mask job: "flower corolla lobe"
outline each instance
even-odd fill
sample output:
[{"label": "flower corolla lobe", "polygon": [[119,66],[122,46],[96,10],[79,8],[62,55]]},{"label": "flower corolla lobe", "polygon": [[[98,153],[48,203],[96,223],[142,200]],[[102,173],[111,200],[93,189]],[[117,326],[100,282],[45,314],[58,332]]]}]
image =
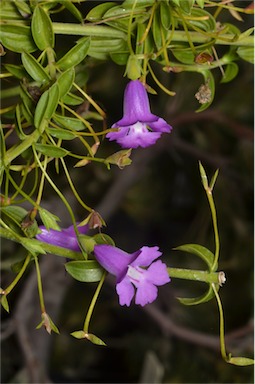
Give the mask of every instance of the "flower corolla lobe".
[{"label": "flower corolla lobe", "polygon": [[[109,132],[106,136],[110,141],[115,140],[124,148],[128,148],[147,147],[153,145],[160,137],[163,132],[169,133],[173,128],[163,119],[151,113],[148,95],[144,86],[139,80],[131,80],[127,85],[125,90],[124,97],[123,118],[111,126],[113,128],[117,128],[118,130],[114,132]],[[149,127],[149,131],[147,127]]]},{"label": "flower corolla lobe", "polygon": [[157,297],[158,291],[157,286],[161,286],[171,281],[168,274],[166,265],[160,260],[154,261],[163,254],[158,249],[158,247],[152,247],[144,246],[139,250],[134,253],[130,254],[120,249],[110,245],[95,245],[94,250],[95,256],[97,260],[107,271],[116,276],[117,281],[116,290],[119,296],[120,305],[125,305],[130,306],[132,300],[135,295],[135,303],[143,306],[154,301]]}]

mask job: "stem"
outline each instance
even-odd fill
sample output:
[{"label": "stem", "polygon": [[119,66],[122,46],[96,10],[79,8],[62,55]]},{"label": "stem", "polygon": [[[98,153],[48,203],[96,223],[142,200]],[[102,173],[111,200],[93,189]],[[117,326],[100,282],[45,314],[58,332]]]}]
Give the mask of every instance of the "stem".
[{"label": "stem", "polygon": [[42,313],[46,312],[45,309],[44,297],[43,296],[42,283],[40,269],[37,256],[34,256],[34,258],[36,269],[37,278],[38,286],[38,290],[40,303],[41,311]]},{"label": "stem", "polygon": [[36,130],[26,139],[16,147],[13,147],[6,152],[5,157],[3,160],[4,161],[0,163],[0,170],[3,166],[4,167],[11,163],[11,161],[18,157],[20,155],[34,143],[38,140],[41,134],[38,130]]},{"label": "stem", "polygon": [[17,284],[24,273],[26,269],[26,268],[29,263],[31,259],[31,255],[30,252],[27,256],[21,269],[15,278],[9,286],[4,290],[4,294],[7,295],[11,292],[16,285]]},{"label": "stem", "polygon": [[213,224],[215,241],[215,255],[213,264],[211,270],[214,271],[217,269],[218,260],[219,256],[220,244],[218,229],[217,221],[217,217],[216,210],[212,194],[211,189],[208,187],[206,190],[206,192],[208,200],[210,206]]},{"label": "stem", "polygon": [[108,272],[104,271],[103,275],[99,283],[95,292],[88,310],[84,324],[83,331],[86,333],[88,333],[88,330],[91,317],[99,294],[105,279],[107,273]]},{"label": "stem", "polygon": [[126,40],[126,33],[111,27],[106,26],[78,24],[70,23],[64,23],[54,22],[53,24],[52,22],[54,34],[55,33],[57,34],[74,35],[89,36],[93,37],[112,38],[122,38]]},{"label": "stem", "polygon": [[173,278],[185,279],[188,280],[199,281],[207,283],[212,283],[219,284],[220,278],[219,274],[222,272],[211,272],[196,270],[187,269],[175,268],[167,268],[170,277]]},{"label": "stem", "polygon": [[[53,27],[54,33],[59,34],[77,35],[94,37],[96,36],[105,37],[105,36],[109,37],[121,38],[126,39],[126,33],[109,27],[96,25],[86,25],[67,23],[61,23],[53,22]],[[230,34],[223,34],[216,37],[215,44],[225,45],[229,45],[248,46],[253,47],[254,41],[254,36],[248,36],[240,40],[237,39],[233,42],[234,36],[231,41]],[[189,31],[189,36],[193,43],[204,43],[208,42],[208,37],[201,34],[193,31]],[[172,41],[183,42],[187,42],[187,36],[185,31],[175,31],[172,37]]]},{"label": "stem", "polygon": [[92,212],[92,208],[91,208],[83,202],[83,201],[76,190],[69,173],[64,160],[63,158],[60,158],[63,167],[68,181],[71,188],[73,192],[73,193],[77,200],[82,206],[84,208],[89,212]]},{"label": "stem", "polygon": [[214,282],[212,285],[217,302],[219,310],[220,318],[220,342],[221,354],[224,360],[227,361],[228,361],[228,357],[226,353],[225,343],[224,332],[224,319],[223,310],[220,298],[216,288],[215,287]]}]

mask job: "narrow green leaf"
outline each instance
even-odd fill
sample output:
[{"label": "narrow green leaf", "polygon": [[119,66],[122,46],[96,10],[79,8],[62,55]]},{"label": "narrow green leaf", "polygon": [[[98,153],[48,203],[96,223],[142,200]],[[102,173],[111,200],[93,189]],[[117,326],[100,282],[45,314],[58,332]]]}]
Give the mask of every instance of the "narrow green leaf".
[{"label": "narrow green leaf", "polygon": [[35,253],[44,254],[46,253],[43,247],[43,245],[40,245],[37,240],[33,239],[29,239],[24,237],[24,238],[21,239],[21,243],[27,250],[33,254]]},{"label": "narrow green leaf", "polygon": [[239,69],[238,65],[236,63],[232,62],[227,65],[224,71],[224,75],[221,80],[221,83],[226,83],[231,81],[237,76]]},{"label": "narrow green leaf", "polygon": [[[204,294],[199,297],[193,298],[178,298],[179,301],[183,304],[188,306],[201,304],[210,301],[214,296],[214,292],[210,284],[208,291]],[[218,288],[219,290],[219,287]]]},{"label": "narrow green leaf", "polygon": [[191,12],[191,10],[194,4],[194,0],[181,0],[179,5],[180,5],[181,10],[188,14],[192,13]]},{"label": "narrow green leaf", "polygon": [[169,29],[171,25],[171,10],[169,6],[165,1],[161,1],[160,4],[160,16],[162,24],[162,25],[166,30],[170,30]]},{"label": "narrow green leaf", "polygon": [[66,95],[68,93],[72,86],[74,81],[75,76],[75,72],[73,67],[63,73],[58,77],[57,81],[59,88],[59,97],[60,99]]},{"label": "narrow green leaf", "polygon": [[8,301],[6,295],[3,295],[1,298],[1,303],[4,309],[9,313],[9,306]]},{"label": "narrow green leaf", "polygon": [[82,282],[99,282],[103,274],[103,270],[102,268],[96,261],[92,260],[88,260],[86,261],[71,261],[65,264],[65,268],[68,273],[75,279]]},{"label": "narrow green leaf", "polygon": [[66,53],[56,64],[61,70],[66,70],[72,67],[74,67],[83,61],[87,55],[90,45],[90,38],[85,37],[79,40],[77,44]]},{"label": "narrow green leaf", "polygon": [[45,209],[40,207],[39,210],[39,215],[43,223],[47,230],[51,229],[51,228],[55,230],[61,230],[61,229],[57,223],[60,219],[49,211]]},{"label": "narrow green leaf", "polygon": [[65,1],[64,4],[65,8],[71,13],[74,14],[72,15],[81,22],[83,22],[83,15],[81,13],[71,1]]},{"label": "narrow green leaf", "polygon": [[107,1],[108,2],[104,3],[98,5],[90,10],[85,19],[91,22],[102,20],[103,17],[106,12],[113,7],[116,6],[116,3]]},{"label": "narrow green leaf", "polygon": [[52,136],[59,139],[68,140],[73,140],[76,136],[75,134],[66,130],[57,128],[47,128],[47,132]]},{"label": "narrow green leaf", "polygon": [[14,76],[19,79],[23,79],[24,78],[27,76],[27,72],[24,70],[23,66],[16,65],[10,64],[5,64],[4,66],[8,72],[12,74]]},{"label": "narrow green leaf", "polygon": [[204,168],[201,162],[199,160],[199,169],[200,173],[203,186],[206,191],[208,187],[208,179]]},{"label": "narrow green leaf", "polygon": [[228,360],[227,361],[228,363],[239,366],[245,366],[254,365],[254,363],[255,363],[253,359],[244,357],[232,357]]},{"label": "narrow green leaf", "polygon": [[115,246],[115,242],[114,241],[110,236],[103,233],[99,233],[93,236],[93,237],[96,243],[99,244],[107,244]]},{"label": "narrow green leaf", "polygon": [[244,46],[242,47],[238,47],[237,52],[237,53],[239,56],[239,57],[248,62],[254,64],[254,47],[248,47]]},{"label": "narrow green leaf", "polygon": [[86,335],[86,338],[94,344],[104,346],[105,346],[107,345],[103,342],[104,341],[95,335],[90,333]]},{"label": "narrow green leaf", "polygon": [[218,176],[219,170],[220,169],[217,169],[212,178],[210,182],[210,186],[209,186],[211,191],[212,191],[216,182]]},{"label": "narrow green leaf", "polygon": [[8,49],[17,53],[21,53],[25,51],[30,53],[35,51],[38,49],[34,43],[31,33],[30,27],[20,25],[2,24],[0,30],[0,39],[4,47]]},{"label": "narrow green leaf", "polygon": [[200,8],[204,8],[204,4],[205,0],[196,0],[196,2]]},{"label": "narrow green leaf", "polygon": [[50,81],[50,77],[43,67],[42,66],[35,58],[35,57],[30,54],[26,52],[23,52],[21,56],[22,61],[23,65],[27,72],[34,80],[39,82],[40,83],[47,83]]},{"label": "narrow green leaf", "polygon": [[152,24],[152,28],[153,38],[156,46],[159,50],[162,46],[162,41],[161,32],[160,27],[161,29],[161,23],[159,15],[159,14],[156,10],[153,20]]},{"label": "narrow green leaf", "polygon": [[1,207],[0,211],[1,213],[1,217],[3,213],[6,216],[18,225],[20,225],[22,221],[26,216],[28,212],[23,208],[18,206],[10,205],[9,206]]},{"label": "narrow green leaf", "polygon": [[81,131],[85,129],[86,128],[82,121],[76,118],[74,118],[58,115],[60,114],[55,114],[53,118],[56,123],[65,128],[75,131]]},{"label": "narrow green leaf", "polygon": [[75,105],[79,105],[84,102],[84,99],[76,95],[71,93],[72,92],[70,92],[66,94],[62,99],[63,102],[68,105],[72,105],[75,106]]},{"label": "narrow green leaf", "polygon": [[52,22],[48,14],[40,5],[37,5],[34,10],[32,18],[31,29],[33,38],[38,48],[43,51],[49,47],[53,48],[54,46],[54,34],[52,24]]},{"label": "narrow green leaf", "polygon": [[55,83],[46,91],[43,94],[39,100],[38,104],[37,104],[35,112],[34,121],[35,126],[39,129],[44,120],[50,120],[56,109],[59,101],[59,88],[57,83]]},{"label": "narrow green leaf", "polygon": [[87,337],[86,336],[87,334],[82,330],[78,331],[75,331],[70,334],[75,338],[79,339],[83,339]]},{"label": "narrow green leaf", "polygon": [[212,252],[206,248],[198,244],[186,244],[177,247],[173,249],[176,250],[187,252],[195,255],[202,259],[208,266],[211,270],[211,268],[213,265],[214,260],[214,256]]},{"label": "narrow green leaf", "polygon": [[60,158],[66,156],[69,152],[69,151],[61,147],[59,147],[49,144],[42,144],[36,143],[35,146],[36,150],[44,155],[55,158]]}]

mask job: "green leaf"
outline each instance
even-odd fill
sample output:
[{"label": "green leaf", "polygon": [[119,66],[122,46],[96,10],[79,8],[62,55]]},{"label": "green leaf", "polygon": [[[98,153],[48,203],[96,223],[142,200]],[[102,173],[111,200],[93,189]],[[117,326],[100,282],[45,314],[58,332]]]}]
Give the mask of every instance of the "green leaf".
[{"label": "green leaf", "polygon": [[239,69],[238,65],[236,63],[232,62],[227,65],[224,71],[224,76],[222,78],[221,83],[226,83],[231,81],[237,76]]},{"label": "green leaf", "polygon": [[71,261],[65,264],[66,271],[75,279],[82,282],[99,282],[103,274],[103,270],[102,268],[96,261],[92,260],[89,260],[85,261]]},{"label": "green leaf", "polygon": [[37,253],[41,254],[45,254],[46,253],[43,247],[37,240],[33,239],[29,239],[24,237],[24,238],[21,239],[21,243],[27,250],[33,254]]},{"label": "green leaf", "polygon": [[217,28],[216,27],[216,22],[213,16],[208,12],[203,9],[199,8],[192,8],[191,12],[191,16],[194,17],[194,20],[189,20],[189,23],[202,30],[207,32],[212,31],[214,32]]},{"label": "green leaf", "polygon": [[[179,301],[183,304],[188,306],[201,304],[209,301],[214,297],[214,293],[213,289],[210,284],[208,291],[204,294],[198,297],[194,298],[178,298]],[[219,289],[219,286],[216,288]]]},{"label": "green leaf", "polygon": [[65,1],[64,4],[65,8],[75,16],[77,20],[78,19],[81,22],[83,22],[83,15],[81,13],[75,6],[71,1]]},{"label": "green leaf", "polygon": [[10,64],[5,64],[4,66],[8,72],[12,74],[14,76],[19,79],[23,79],[24,78],[27,76],[27,72],[24,70],[23,66],[16,65]]},{"label": "green leaf", "polygon": [[38,48],[43,51],[49,47],[53,48],[54,46],[54,34],[51,20],[48,14],[41,6],[37,5],[34,10],[32,18],[31,29],[33,38]]},{"label": "green leaf", "polygon": [[50,120],[56,109],[59,101],[59,88],[57,83],[54,83],[48,90],[44,92],[39,101],[35,109],[34,122],[35,127],[39,129],[44,120]]},{"label": "green leaf", "polygon": [[248,62],[254,64],[254,47],[242,46],[244,47],[240,46],[242,47],[238,47],[237,52],[237,53],[239,56],[239,57]]},{"label": "green leaf", "polygon": [[119,65],[123,66],[126,65],[129,57],[129,53],[128,52],[124,52],[122,53],[110,53],[110,57],[112,60],[114,62]]},{"label": "green leaf", "polygon": [[57,128],[48,128],[46,129],[48,133],[49,134],[54,137],[59,139],[66,140],[73,140],[76,136],[75,134],[70,132],[63,129]]},{"label": "green leaf", "polygon": [[35,58],[35,57],[30,54],[26,52],[23,52],[21,56],[22,61],[23,65],[27,72],[34,80],[39,82],[40,83],[47,83],[50,81],[50,77],[43,67],[42,66]]},{"label": "green leaf", "polygon": [[70,68],[59,76],[57,80],[57,81],[59,88],[59,98],[61,99],[68,93],[72,86],[74,81],[75,76],[75,72],[74,68]]},{"label": "green leaf", "polygon": [[86,335],[86,338],[94,344],[104,346],[105,346],[107,345],[103,342],[104,341],[95,335],[90,333]]},{"label": "green leaf", "polygon": [[[137,0],[136,7],[137,8],[142,8],[146,7],[153,6],[155,0]],[[134,3],[134,0],[125,0],[122,5],[124,9],[125,8],[132,8]]]},{"label": "green leaf", "polygon": [[107,2],[105,3],[99,4],[99,5],[91,9],[88,14],[87,14],[85,19],[91,22],[93,22],[101,20],[106,12],[113,7],[116,6],[116,3],[112,2]]},{"label": "green leaf", "polygon": [[188,64],[194,64],[195,59],[195,55],[190,48],[176,48],[172,50],[172,52],[176,59],[180,61],[181,63]]},{"label": "green leaf", "polygon": [[20,25],[2,24],[0,30],[0,39],[4,47],[8,49],[17,53],[21,53],[25,51],[28,52],[33,52],[37,50],[36,44],[35,46],[31,33],[30,27]]},{"label": "green leaf", "polygon": [[176,250],[187,252],[197,256],[200,258],[208,265],[208,266],[210,270],[213,265],[214,261],[214,256],[212,252],[203,246],[202,246],[198,244],[186,244],[177,247],[173,249]]},{"label": "green leaf", "polygon": [[1,298],[1,304],[5,310],[9,313],[9,306],[8,301],[6,295],[3,295]]},{"label": "green leaf", "polygon": [[90,38],[85,37],[85,38],[80,39],[77,44],[66,53],[56,64],[61,70],[66,70],[77,65],[83,61],[87,55],[90,45]]},{"label": "green leaf", "polygon": [[232,357],[226,361],[228,362],[228,363],[239,366],[245,366],[254,365],[254,363],[255,363],[253,359],[244,357]]},{"label": "green leaf", "polygon": [[71,130],[78,131],[84,130],[86,128],[82,121],[76,118],[74,118],[58,115],[60,114],[55,114],[53,118],[53,120],[59,124],[63,127]]},{"label": "green leaf", "polygon": [[166,30],[170,30],[169,29],[171,25],[171,10],[169,6],[165,1],[161,1],[160,4],[160,16],[162,25]]},{"label": "green leaf", "polygon": [[80,331],[75,331],[71,333],[72,336],[78,339],[82,339],[86,338],[87,333],[86,333],[82,330]]},{"label": "green leaf", "polygon": [[84,99],[76,95],[69,92],[69,93],[65,95],[62,99],[63,102],[68,105],[79,105],[84,102]]},{"label": "green leaf", "polygon": [[3,214],[18,225],[20,225],[22,221],[26,216],[28,212],[23,208],[18,206],[10,205],[9,206],[3,207],[2,206],[0,210],[2,217],[2,213]]},{"label": "green leaf", "polygon": [[61,147],[58,147],[54,145],[48,144],[42,144],[36,143],[35,146],[36,150],[46,156],[52,157],[55,158],[60,158],[66,156],[69,152],[69,151]]},{"label": "green leaf", "polygon": [[194,0],[181,0],[179,5],[180,5],[181,10],[188,14],[192,13],[191,12],[191,10],[194,4]]},{"label": "green leaf", "polygon": [[158,50],[159,49],[162,47],[161,27],[161,23],[159,15],[159,14],[156,10],[153,20],[152,25],[152,29],[153,37],[155,44]]},{"label": "green leaf", "polygon": [[39,210],[39,215],[43,223],[43,224],[47,230],[51,229],[51,228],[55,230],[61,230],[61,229],[57,223],[60,219],[58,217],[47,210],[43,208],[40,207]]},{"label": "green leaf", "polygon": [[197,5],[201,8],[204,8],[204,4],[205,0],[196,0]]},{"label": "green leaf", "polygon": [[112,238],[109,236],[103,233],[99,233],[93,236],[93,237],[96,243],[99,244],[106,244],[115,246],[115,244]]}]

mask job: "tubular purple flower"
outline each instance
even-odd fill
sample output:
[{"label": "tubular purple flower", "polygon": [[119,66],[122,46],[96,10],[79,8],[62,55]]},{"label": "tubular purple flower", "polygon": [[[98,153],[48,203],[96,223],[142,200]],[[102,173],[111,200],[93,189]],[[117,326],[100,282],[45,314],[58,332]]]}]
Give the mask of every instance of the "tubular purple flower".
[{"label": "tubular purple flower", "polygon": [[171,281],[167,271],[167,266],[160,260],[154,261],[162,255],[157,246],[153,247],[144,246],[139,250],[131,254],[128,253],[120,249],[110,245],[96,245],[94,248],[94,252],[96,259],[99,263],[104,268],[110,273],[116,276],[117,283],[116,286],[116,290],[119,296],[119,302],[121,306],[125,305],[130,306],[132,300],[135,295],[135,303],[143,306],[154,301],[157,297],[158,291],[157,286],[161,286]]},{"label": "tubular purple flower", "polygon": [[[49,244],[69,249],[75,251],[80,251],[80,249],[76,234],[73,225],[71,226],[63,229],[59,231],[57,230],[52,229],[48,230],[43,226],[39,226],[39,228],[41,232],[36,235],[36,239],[40,241],[45,242]],[[88,225],[82,226],[79,227],[77,222],[77,228],[79,233],[81,234],[85,234],[89,231],[89,227]]]},{"label": "tubular purple flower", "polygon": [[147,147],[154,144],[160,137],[163,132],[169,133],[173,128],[163,119],[151,113],[148,96],[145,88],[139,80],[129,81],[126,87],[124,95],[124,114],[122,119],[112,125],[112,128],[118,128],[118,131],[113,132],[109,132],[106,136],[110,141],[115,140],[124,148],[128,148]]}]

